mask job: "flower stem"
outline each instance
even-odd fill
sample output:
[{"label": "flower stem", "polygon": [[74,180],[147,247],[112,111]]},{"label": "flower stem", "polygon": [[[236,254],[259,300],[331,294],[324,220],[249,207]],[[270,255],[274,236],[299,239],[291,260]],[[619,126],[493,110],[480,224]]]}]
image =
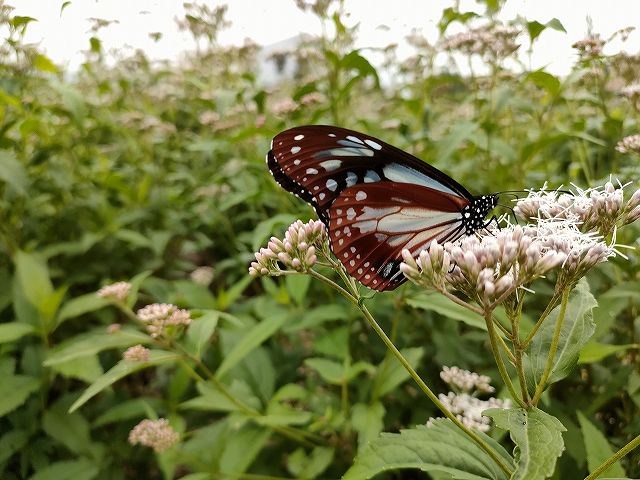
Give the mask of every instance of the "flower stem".
[{"label": "flower stem", "polygon": [[555,293],[551,299],[549,303],[532,329],[525,340],[522,344],[523,350],[526,350],[536,333],[541,326],[544,321],[548,316],[556,305],[557,301],[562,296]]},{"label": "flower stem", "polygon": [[562,293],[562,297],[559,314],[557,320],[545,367],[540,381],[537,386],[532,402],[535,406],[539,401],[541,396],[545,389],[546,384],[551,372],[555,355],[558,345],[566,311],[570,292],[570,288],[565,288]]},{"label": "flower stem", "polygon": [[462,424],[459,419],[443,405],[438,398],[417,373],[389,338],[373,317],[367,308],[363,305],[356,301],[355,303],[365,318],[387,347],[410,375],[420,388],[441,412],[459,428],[462,430],[486,452],[507,475],[511,475],[511,471],[502,458],[476,433]]},{"label": "flower stem", "polygon": [[608,458],[600,465],[589,475],[584,480],[593,480],[599,477],[603,473],[614,463],[629,453],[634,449],[640,446],[640,435],[638,435],[623,447]]},{"label": "flower stem", "polygon": [[511,396],[521,407],[526,408],[525,404],[521,398],[517,394],[514,387],[502,358],[498,347],[497,332],[496,332],[491,312],[486,312],[484,316],[490,340],[491,347],[498,369],[504,383],[509,391]]}]

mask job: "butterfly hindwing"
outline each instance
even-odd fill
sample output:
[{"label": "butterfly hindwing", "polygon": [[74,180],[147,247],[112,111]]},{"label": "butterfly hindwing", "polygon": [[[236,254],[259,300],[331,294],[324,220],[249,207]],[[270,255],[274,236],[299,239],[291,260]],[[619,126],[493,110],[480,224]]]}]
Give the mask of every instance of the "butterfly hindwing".
[{"label": "butterfly hindwing", "polygon": [[342,191],[329,210],[329,235],[332,251],[345,267],[348,273],[366,286],[381,291],[394,289],[406,280],[400,271],[399,266],[402,260],[401,251],[406,248],[414,254],[427,247],[434,238],[441,242],[454,240],[463,234],[462,220],[459,206],[450,195],[418,185],[400,184],[393,182],[378,182],[352,186]]}]

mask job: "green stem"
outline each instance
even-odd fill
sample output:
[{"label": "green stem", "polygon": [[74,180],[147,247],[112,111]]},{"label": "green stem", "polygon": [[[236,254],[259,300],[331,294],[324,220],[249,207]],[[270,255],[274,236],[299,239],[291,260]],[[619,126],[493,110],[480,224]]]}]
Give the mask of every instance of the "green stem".
[{"label": "green stem", "polygon": [[619,450],[607,459],[600,465],[589,475],[584,480],[593,480],[599,477],[603,473],[614,463],[629,453],[634,449],[640,446],[640,434],[632,440]]},{"label": "green stem", "polygon": [[359,309],[367,321],[387,347],[410,375],[420,388],[441,412],[459,428],[462,430],[486,452],[508,476],[512,473],[501,457],[476,433],[462,424],[455,415],[446,408],[413,368],[389,338],[384,331],[379,325],[365,306],[356,301],[355,304]]},{"label": "green stem", "polygon": [[532,329],[525,340],[522,344],[523,350],[526,350],[536,333],[541,326],[544,321],[548,316],[556,305],[557,301],[561,296],[556,293],[555,292],[549,303]]},{"label": "green stem", "polygon": [[496,332],[491,312],[487,312],[484,316],[490,340],[491,348],[500,374],[504,383],[509,391],[511,396],[521,407],[526,408],[525,404],[521,398],[517,394],[514,387],[502,358],[498,347],[497,332]]},{"label": "green stem", "polygon": [[555,355],[558,345],[566,311],[570,292],[570,288],[565,288],[562,292],[562,297],[559,314],[557,319],[555,328],[547,359],[546,365],[539,383],[538,383],[532,402],[535,406],[539,401],[541,396],[545,389],[546,384],[552,369]]}]

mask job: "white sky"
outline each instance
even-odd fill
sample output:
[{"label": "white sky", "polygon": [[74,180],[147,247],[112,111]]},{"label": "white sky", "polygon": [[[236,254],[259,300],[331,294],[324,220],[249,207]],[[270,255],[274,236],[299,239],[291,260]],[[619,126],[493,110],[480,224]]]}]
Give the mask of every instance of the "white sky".
[{"label": "white sky", "polygon": [[[179,32],[174,19],[184,14],[183,0],[73,0],[60,15],[60,10],[63,0],[6,0],[16,9],[15,14],[35,17],[39,21],[29,26],[27,41],[40,43],[54,61],[75,67],[83,60],[80,51],[88,48],[90,17],[95,17],[120,21],[100,31],[99,37],[107,49],[128,46],[145,50],[152,58],[175,58],[184,50],[194,47],[189,37]],[[587,30],[587,15],[591,18],[594,30],[606,38],[616,30],[629,26],[640,26],[640,0],[508,0],[500,18],[510,19],[519,14],[529,19],[544,23],[556,16],[566,28],[567,34],[550,30],[544,31],[534,49],[533,68],[546,66],[549,71],[565,75],[575,60],[575,54],[569,45],[583,37]],[[407,51],[402,45],[404,37],[414,28],[419,28],[433,41],[437,36],[437,23],[444,8],[452,4],[452,0],[345,0],[351,22],[360,22],[358,47],[381,47],[391,43],[400,43],[400,56]],[[319,33],[319,22],[313,15],[299,11],[292,0],[207,0],[209,4],[229,3],[228,19],[234,24],[220,35],[221,42],[239,44],[248,37],[260,44],[267,45],[292,37],[302,32]],[[636,30],[625,44],[612,43],[608,53],[614,53],[622,48],[631,53],[640,52],[640,33]],[[462,0],[462,10],[482,11],[472,0]],[[147,35],[152,32],[163,32],[163,38],[156,44]],[[389,26],[389,31],[376,28],[382,24]]]}]

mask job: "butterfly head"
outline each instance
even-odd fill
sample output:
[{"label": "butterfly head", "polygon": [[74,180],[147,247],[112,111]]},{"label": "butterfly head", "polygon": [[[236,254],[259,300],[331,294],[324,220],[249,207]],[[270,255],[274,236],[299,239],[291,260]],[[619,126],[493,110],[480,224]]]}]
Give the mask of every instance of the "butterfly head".
[{"label": "butterfly head", "polygon": [[498,195],[496,194],[475,197],[471,203],[462,209],[462,220],[466,236],[467,235],[471,235],[480,229],[486,226],[485,218],[490,211],[495,208],[498,202]]}]

